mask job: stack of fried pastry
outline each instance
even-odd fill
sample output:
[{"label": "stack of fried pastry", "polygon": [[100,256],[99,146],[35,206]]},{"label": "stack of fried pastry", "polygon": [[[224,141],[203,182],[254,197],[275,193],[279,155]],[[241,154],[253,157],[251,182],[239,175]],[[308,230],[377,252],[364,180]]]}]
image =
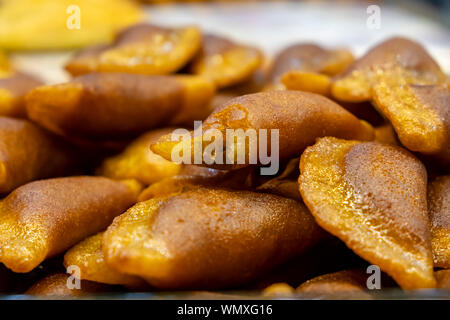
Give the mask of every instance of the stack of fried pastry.
[{"label": "stack of fried pastry", "polygon": [[[47,85],[12,68],[6,59],[0,59],[0,190],[3,195],[0,206],[0,290],[4,293],[68,296],[116,292],[176,290],[250,290],[266,295],[338,296],[342,294],[370,299],[372,289],[400,289],[450,288],[450,95],[448,78],[424,47],[410,39],[392,38],[378,44],[357,60],[346,48],[326,48],[309,42],[292,45],[269,61],[257,48],[204,32],[194,26],[170,28],[140,23],[119,32],[111,43],[82,49],[64,67],[74,77],[67,83]],[[238,164],[201,162],[183,163],[171,160],[174,149],[202,142],[203,152],[211,141],[207,133],[212,128],[226,136],[227,129],[278,130],[277,152],[280,169],[273,175],[263,175],[259,169],[268,163],[251,162],[251,149],[244,148],[244,161]],[[187,132],[182,141],[169,140],[178,127]],[[203,120],[201,131],[191,131],[195,120]]]}]

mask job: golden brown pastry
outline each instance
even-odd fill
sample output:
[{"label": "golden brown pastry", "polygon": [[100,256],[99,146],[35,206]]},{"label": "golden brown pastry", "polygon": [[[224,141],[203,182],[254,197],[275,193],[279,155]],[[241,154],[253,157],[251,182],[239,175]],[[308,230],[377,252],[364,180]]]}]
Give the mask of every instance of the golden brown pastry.
[{"label": "golden brown pastry", "polygon": [[108,46],[99,46],[86,49],[77,54],[66,66],[66,70],[74,76],[94,72],[117,72],[134,73],[154,75],[160,75],[169,74],[177,71],[183,67],[200,49],[202,37],[200,31],[197,27],[165,28],[147,24],[138,24],[124,30],[117,35],[113,44]]},{"label": "golden brown pastry", "polygon": [[300,293],[317,294],[352,293],[362,293],[364,294],[367,288],[366,283],[368,275],[360,270],[344,270],[338,272],[322,275],[309,280],[304,283],[295,290]]},{"label": "golden brown pastry", "polygon": [[403,289],[431,288],[437,285],[433,276],[433,265],[426,194],[427,173],[423,164],[406,150],[395,146],[385,145],[375,142],[349,141],[328,137],[320,139],[314,146],[307,148],[301,157],[300,166],[301,173],[299,181],[302,197],[319,225],[345,242],[350,249],[371,263],[377,265],[396,280]]},{"label": "golden brown pastry", "polygon": [[314,222],[306,207],[293,200],[272,195],[243,191],[228,191],[220,189],[211,189],[199,188],[166,198],[156,198],[137,204],[115,220],[105,233],[103,241],[103,250],[107,264],[121,272],[140,276],[156,287],[169,289],[209,289],[231,287],[248,282],[266,271],[307,250],[321,238],[323,232]]},{"label": "golden brown pastry", "polygon": [[450,270],[446,269],[442,270],[440,270],[435,272],[435,277],[437,281],[437,288],[445,289],[450,290]]},{"label": "golden brown pastry", "polygon": [[63,273],[55,273],[57,274],[50,275],[40,280],[27,290],[24,294],[39,296],[59,296],[63,298],[66,297],[76,297],[95,294],[106,293],[114,291],[113,287],[104,284],[88,281],[82,280],[80,283],[80,289],[74,288],[69,288],[68,283],[72,280],[69,279],[70,275]]},{"label": "golden brown pastry", "polygon": [[28,121],[4,117],[0,117],[0,193],[6,193],[23,184],[33,180],[66,174],[76,162],[72,159],[74,155],[68,147],[64,146],[62,142],[39,127]]},{"label": "golden brown pastry", "polygon": [[202,49],[198,55],[193,61],[190,66],[191,72],[198,75],[204,76],[210,79],[220,88],[227,87],[241,83],[251,78],[262,63],[262,54],[258,49],[236,43],[228,39],[213,35],[205,35],[202,41]]},{"label": "golden brown pastry", "polygon": [[399,145],[396,134],[391,124],[387,123],[384,124],[379,126],[374,127],[375,137],[374,141],[386,144],[395,145]]},{"label": "golden brown pastry", "polygon": [[24,98],[25,94],[30,90],[35,87],[42,84],[38,79],[24,73],[18,72],[12,68],[12,66],[7,56],[0,50],[0,116],[25,117],[26,113]]},{"label": "golden brown pastry", "polygon": [[298,70],[294,70],[288,72],[283,75],[281,81],[287,90],[297,90],[315,93],[325,96],[330,96],[332,80],[328,75],[317,73],[307,72]]},{"label": "golden brown pastry", "polygon": [[85,239],[67,251],[64,257],[64,265],[67,269],[70,266],[77,266],[79,269],[79,279],[92,281],[100,283],[115,285],[122,285],[134,287],[138,286],[145,281],[137,277],[127,275],[116,271],[108,266],[104,260],[104,256],[102,250],[102,246],[103,232],[101,232]]},{"label": "golden brown pastry", "polygon": [[168,196],[201,186],[206,187],[217,187],[244,190],[253,186],[254,180],[253,170],[250,168],[245,168],[238,170],[223,170],[193,165],[183,165],[178,175],[167,178],[152,184],[142,191],[138,199],[139,201],[143,201],[158,197]]},{"label": "golden brown pastry", "polygon": [[42,50],[78,48],[97,43],[104,43],[112,40],[114,33],[118,30],[137,22],[143,18],[142,12],[137,5],[127,0],[43,0],[16,0],[12,1],[3,1],[0,10],[0,47],[9,50]]},{"label": "golden brown pastry", "polygon": [[433,250],[434,263],[435,267],[450,268],[450,175],[438,177],[428,184],[428,208],[430,217],[431,225],[432,246]]},{"label": "golden brown pastry", "polygon": [[135,203],[140,187],[136,181],[120,182],[101,177],[94,177],[81,176],[77,177],[58,178],[38,181],[29,183],[16,189],[0,202],[0,262],[15,272],[28,272],[32,270],[47,258],[54,256],[64,251],[86,237],[105,229],[115,217],[123,212],[131,205]]},{"label": "golden brown pastry", "polygon": [[27,96],[27,107],[28,117],[53,132],[66,136],[92,140],[123,139],[157,127],[187,123],[192,125],[192,121],[202,119],[207,116],[209,100],[214,96],[214,87],[209,81],[197,76],[157,76],[137,75],[121,73],[95,73],[74,78],[69,83],[39,87],[31,91]]},{"label": "golden brown pastry", "polygon": [[281,295],[290,295],[294,293],[295,289],[289,285],[285,283],[275,283],[263,289],[262,295],[268,296]]},{"label": "golden brown pastry", "polygon": [[[446,167],[450,166],[450,91],[448,87],[443,85],[412,85],[403,80],[398,80],[389,73],[380,73],[376,77],[380,80],[373,86],[373,98],[379,110],[389,119],[397,134],[399,139],[404,146],[410,150],[418,152],[438,158]],[[405,79],[406,77],[398,75],[398,79]]]},{"label": "golden brown pastry", "polygon": [[26,94],[32,89],[43,84],[43,83],[34,77],[20,72],[2,73],[0,66],[0,116],[21,117],[26,117],[26,110],[24,98]]},{"label": "golden brown pastry", "polygon": [[[368,123],[359,120],[340,106],[325,97],[311,93],[296,91],[272,91],[246,95],[231,100],[220,108],[215,110],[203,123],[203,134],[179,141],[173,141],[171,136],[162,137],[156,144],[152,145],[152,150],[168,160],[172,159],[172,153],[178,150],[191,150],[191,160],[195,158],[195,152],[198,142],[202,142],[203,151],[214,144],[208,136],[208,131],[214,133],[213,129],[220,131],[223,138],[223,150],[216,150],[216,155],[223,152],[223,164],[218,163],[217,158],[208,160],[215,160],[210,164],[206,163],[204,155],[201,164],[219,168],[239,168],[251,164],[252,158],[256,153],[251,151],[251,147],[262,141],[262,129],[266,129],[266,136],[268,144],[268,154],[273,154],[270,145],[275,133],[271,130],[278,130],[279,140],[278,146],[279,160],[283,161],[299,156],[305,147],[314,143],[316,138],[326,136],[336,136],[342,138],[365,140],[373,140],[373,129]],[[227,141],[226,137],[228,129],[248,131],[249,129],[253,130],[254,135],[249,134],[249,140],[246,144],[238,143],[236,138],[230,145],[234,146],[234,154],[226,149]],[[242,153],[244,159],[238,164],[237,152]],[[226,159],[233,160],[226,163]]]},{"label": "golden brown pastry", "polygon": [[272,82],[280,82],[283,75],[291,71],[301,71],[309,73],[314,73],[323,74],[331,76],[339,73],[345,70],[354,59],[352,53],[345,49],[326,49],[317,45],[309,43],[301,43],[290,46],[282,51],[276,56],[269,72],[269,80]]},{"label": "golden brown pastry", "polygon": [[396,78],[398,75],[397,69],[403,70],[402,76],[406,83],[419,84],[434,84],[441,83],[446,81],[446,76],[434,60],[420,44],[406,38],[394,37],[382,42],[369,50],[365,55],[351,64],[348,69],[336,78],[331,88],[333,96],[339,100],[353,102],[358,102],[371,100],[372,96],[372,86],[377,83],[376,75],[380,72],[384,72],[388,74],[390,78]]},{"label": "golden brown pastry", "polygon": [[151,144],[157,141],[158,138],[175,130],[175,128],[165,128],[151,131],[142,135],[128,145],[124,151],[114,156],[105,159],[101,165],[96,171],[97,174],[114,179],[135,179],[146,185],[154,183],[166,178],[174,176],[180,172],[182,165],[171,162],[152,152],[150,148]]}]

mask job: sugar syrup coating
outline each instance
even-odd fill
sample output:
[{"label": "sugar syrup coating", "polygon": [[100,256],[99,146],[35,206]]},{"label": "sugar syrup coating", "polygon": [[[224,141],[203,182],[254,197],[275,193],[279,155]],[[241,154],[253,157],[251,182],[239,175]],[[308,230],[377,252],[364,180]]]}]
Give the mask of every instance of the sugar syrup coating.
[{"label": "sugar syrup coating", "polygon": [[228,191],[221,189],[212,189],[199,188],[166,198],[157,198],[139,203],[117,218],[104,234],[103,249],[107,263],[121,272],[137,275],[147,280],[153,286],[166,289],[215,289],[232,287],[249,282],[268,270],[307,250],[322,238],[322,232],[304,206],[296,201],[268,194],[262,194],[245,191]]},{"label": "sugar syrup coating", "polygon": [[69,83],[38,87],[30,92],[27,96],[27,110],[29,118],[46,128],[60,135],[91,140],[105,140],[122,139],[135,136],[151,129],[169,125],[178,125],[205,118],[210,110],[208,105],[214,94],[215,88],[211,82],[200,77],[194,76],[155,76],[118,73],[94,73],[73,78]]},{"label": "sugar syrup coating", "polygon": [[399,147],[372,142],[349,141],[328,137],[317,140],[316,144],[305,151],[301,157],[299,182],[301,195],[319,225],[345,242],[347,246],[357,254],[371,263],[377,265],[392,277],[403,289],[434,288],[436,284],[433,274],[433,264],[431,246],[430,225],[428,217],[426,194],[427,173],[422,163],[407,151]]},{"label": "sugar syrup coating", "polygon": [[163,135],[173,132],[177,128],[167,128],[152,130],[140,136],[134,140],[119,154],[104,159],[100,167],[96,169],[96,174],[114,179],[135,179],[146,185],[152,184],[164,179],[178,174],[182,168],[182,165],[171,162],[152,152],[150,148],[151,144],[157,141],[157,139]]},{"label": "sugar syrup coating", "polygon": [[64,145],[64,143],[54,136],[27,120],[0,117],[0,193],[6,193],[21,185],[34,180],[67,174],[72,170],[76,163],[75,156],[71,147]]},{"label": "sugar syrup coating", "polygon": [[103,230],[112,222],[113,218],[119,215],[136,202],[140,187],[137,182],[133,181],[120,182],[101,177],[78,176],[35,181],[22,186],[16,189],[0,202],[0,262],[15,272],[25,273],[31,271],[46,259],[63,252],[88,236]]},{"label": "sugar syrup coating", "polygon": [[[436,84],[446,82],[446,76],[435,61],[422,46],[418,43],[408,39],[399,37],[395,37],[384,41],[371,48],[365,55],[355,61],[341,74],[334,80],[331,90],[333,96],[338,100],[352,102],[359,102],[371,100],[372,96],[372,86],[377,83],[376,74],[381,71],[388,73],[392,70],[399,68],[403,70],[406,83],[419,84]],[[396,76],[396,72],[392,72],[391,77]]]},{"label": "sugar syrup coating", "polygon": [[74,76],[94,72],[114,72],[135,73],[153,75],[161,75],[173,73],[182,68],[200,49],[202,36],[200,30],[196,27],[191,26],[178,28],[165,28],[147,24],[137,24],[124,30],[117,35],[113,44],[105,46],[96,46],[85,49],[80,52],[71,60],[66,64],[66,70]]},{"label": "sugar syrup coating", "polygon": [[80,273],[80,279],[101,283],[113,285],[122,285],[132,287],[140,286],[144,281],[137,277],[124,274],[111,269],[105,262],[102,249],[103,232],[100,232],[81,241],[65,253],[64,258],[64,265],[67,269],[70,266],[78,266]]},{"label": "sugar syrup coating", "polygon": [[[367,123],[358,119],[339,105],[323,96],[311,93],[296,91],[272,91],[245,95],[232,99],[216,110],[203,122],[203,131],[202,136],[191,135],[191,139],[184,139],[180,142],[172,140],[170,136],[164,136],[157,143],[152,145],[152,150],[170,161],[174,147],[192,151],[191,159],[194,159],[195,143],[202,140],[203,151],[211,143],[209,138],[203,135],[213,128],[222,132],[224,151],[226,146],[226,129],[241,129],[245,132],[249,129],[256,130],[256,136],[250,137],[250,142],[245,144],[245,150],[237,146],[236,140],[234,140],[234,164],[221,164],[213,163],[209,165],[203,161],[202,165],[220,168],[228,168],[235,169],[250,165],[250,146],[252,142],[257,145],[259,141],[258,137],[263,133],[260,129],[267,129],[268,154],[271,152],[270,142],[272,129],[278,130],[279,136],[279,160],[283,161],[299,156],[306,147],[313,144],[316,138],[326,136],[334,136],[348,139],[373,140],[373,128]],[[237,164],[236,157],[238,150],[244,153],[245,158],[244,164]]]},{"label": "sugar syrup coating", "polygon": [[39,79],[30,75],[20,72],[16,72],[12,71],[2,75],[1,67],[0,70],[0,116],[18,117],[22,118],[26,117],[26,108],[24,98],[27,93],[32,89],[43,84]]},{"label": "sugar syrup coating", "polygon": [[450,175],[446,176],[441,176],[436,178],[428,184],[428,208],[430,217],[431,225],[432,244],[435,267],[450,268]]},{"label": "sugar syrup coating", "polygon": [[389,119],[401,142],[408,150],[419,152],[426,155],[431,155],[445,166],[450,166],[450,107],[450,91],[448,87],[443,85],[418,85],[408,84],[402,80],[397,80],[405,78],[400,76],[396,79],[388,74],[380,72],[377,76],[379,80],[373,89],[374,100],[378,109]]},{"label": "sugar syrup coating", "polygon": [[232,86],[243,82],[249,79],[255,73],[262,63],[262,54],[258,49],[248,46],[236,43],[226,38],[213,35],[204,35],[202,42],[202,48],[200,52],[190,65],[190,70],[195,74],[210,78],[220,88]]}]

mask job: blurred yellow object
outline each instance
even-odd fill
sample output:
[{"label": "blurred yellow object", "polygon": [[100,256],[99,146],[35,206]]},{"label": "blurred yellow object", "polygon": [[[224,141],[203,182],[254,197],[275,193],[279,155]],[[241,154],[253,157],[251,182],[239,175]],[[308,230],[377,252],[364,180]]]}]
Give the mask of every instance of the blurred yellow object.
[{"label": "blurred yellow object", "polygon": [[263,290],[262,294],[265,296],[284,295],[290,295],[294,293],[295,289],[286,283],[274,283]]},{"label": "blurred yellow object", "polygon": [[0,3],[0,49],[11,50],[42,50],[76,48],[98,43],[103,43],[111,41],[116,31],[137,22],[143,18],[143,14],[138,5],[128,0],[5,0]]},{"label": "blurred yellow object", "polygon": [[218,87],[222,88],[232,86],[243,82],[250,79],[263,62],[263,58],[262,54],[258,49],[251,47],[242,45],[235,43],[228,39],[222,37],[211,35],[207,35],[203,37],[203,46],[202,51],[192,63],[191,70],[194,74],[201,75],[211,79]]},{"label": "blurred yellow object", "polygon": [[172,133],[177,128],[164,128],[150,131],[144,134],[131,143],[122,153],[105,159],[102,164],[97,170],[97,174],[114,179],[135,179],[145,184],[152,184],[168,177],[178,174],[181,169],[181,164],[177,164],[169,161],[154,153],[150,149],[150,145],[155,142],[163,135]]},{"label": "blurred yellow object", "polygon": [[330,96],[330,89],[332,84],[332,80],[329,76],[324,74],[311,72],[305,72],[297,70],[291,70],[284,74],[281,79],[283,83],[287,90],[297,90],[311,92],[319,94],[326,96]]},{"label": "blurred yellow object", "polygon": [[0,77],[1,79],[4,75],[5,76],[10,73],[10,65],[9,61],[7,57],[4,53],[0,51]]},{"label": "blurred yellow object", "polygon": [[113,45],[105,46],[95,46],[87,48],[78,53],[66,66],[66,70],[74,76],[94,72],[117,72],[164,75],[175,72],[182,68],[200,49],[202,36],[200,30],[196,27],[192,26],[177,28],[163,28],[148,24],[137,24],[118,33],[116,37]]}]

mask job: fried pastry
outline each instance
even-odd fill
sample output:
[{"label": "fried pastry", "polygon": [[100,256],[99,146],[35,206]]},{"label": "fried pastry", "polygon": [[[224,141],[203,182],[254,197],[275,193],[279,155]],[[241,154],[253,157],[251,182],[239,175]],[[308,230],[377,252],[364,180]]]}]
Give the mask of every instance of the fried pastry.
[{"label": "fried pastry", "polygon": [[44,83],[32,76],[23,73],[10,71],[12,72],[8,73],[4,72],[2,76],[1,65],[0,68],[0,116],[21,117],[21,118],[26,117],[26,110],[24,98],[27,93],[32,89]]},{"label": "fried pastry", "polygon": [[389,119],[397,134],[399,139],[404,146],[410,150],[435,157],[446,166],[450,166],[450,91],[448,87],[441,85],[417,85],[407,84],[404,80],[398,81],[406,77],[392,78],[390,74],[379,72],[377,76],[379,80],[373,88],[373,98],[379,110]]},{"label": "fried pastry", "polygon": [[337,77],[334,81],[331,90],[333,96],[339,100],[351,102],[358,102],[371,100],[372,96],[372,86],[377,83],[376,75],[380,72],[386,72],[390,78],[394,78],[398,76],[396,69],[403,69],[402,75],[404,82],[412,84],[436,84],[446,82],[446,76],[434,60],[420,44],[406,38],[394,37],[383,42],[370,49],[365,55],[351,64],[348,69]]},{"label": "fried pastry", "polygon": [[291,71],[301,71],[309,73],[323,74],[325,75],[332,76],[343,71],[353,62],[354,58],[351,52],[345,49],[326,49],[320,46],[309,43],[301,43],[290,46],[279,53],[275,58],[269,72],[269,81],[273,83],[280,82],[283,75]]},{"label": "fried pastry", "polygon": [[450,290],[450,270],[446,269],[442,270],[440,270],[435,272],[435,277],[437,281],[437,286],[438,288]]},{"label": "fried pastry", "polygon": [[296,90],[310,92],[318,94],[329,97],[331,88],[332,80],[329,76],[323,74],[294,70],[290,71],[283,75],[281,81],[287,90]]},{"label": "fried pastry", "polygon": [[103,284],[89,281],[81,280],[80,285],[80,289],[74,288],[73,289],[68,286],[68,284],[71,280],[69,279],[70,275],[63,273],[56,273],[43,278],[28,289],[24,294],[39,296],[59,296],[63,298],[66,297],[77,297],[87,295],[97,294],[102,293],[106,293],[114,291],[113,287]]},{"label": "fried pastry", "polygon": [[285,283],[274,283],[263,290],[262,295],[267,296],[286,295],[290,295],[294,293],[295,289],[289,285]]},{"label": "fried pastry", "polygon": [[297,288],[296,291],[301,293],[316,294],[330,294],[347,292],[348,293],[364,293],[367,288],[366,283],[368,275],[360,270],[352,269],[354,270],[345,270],[333,273],[322,275],[309,280],[304,283]]},{"label": "fried pastry", "polygon": [[379,126],[374,127],[375,138],[374,141],[379,142],[385,144],[395,145],[399,145],[396,134],[391,124],[387,123],[384,124]]},{"label": "fried pastry", "polygon": [[176,128],[164,128],[155,130],[145,133],[129,144],[124,151],[117,155],[105,159],[101,165],[96,171],[97,174],[114,179],[135,179],[146,185],[148,185],[178,174],[182,167],[182,165],[171,162],[154,153],[150,149],[150,145],[163,135],[172,132]]},{"label": "fried pastry", "polygon": [[404,289],[430,288],[436,285],[433,275],[433,265],[426,194],[427,173],[422,163],[407,151],[399,147],[372,142],[349,141],[329,137],[320,139],[314,146],[307,148],[301,157],[299,182],[301,195],[319,225],[343,241],[357,254],[371,263],[377,265],[392,277]]},{"label": "fried pastry", "polygon": [[77,162],[73,159],[74,155],[70,147],[64,146],[62,142],[39,127],[26,120],[16,119],[5,117],[0,117],[0,193],[6,193],[23,184],[33,180],[67,174]]},{"label": "fried pastry", "polygon": [[143,201],[153,198],[167,196],[179,193],[188,189],[192,189],[200,186],[205,187],[219,187],[224,188],[246,190],[253,186],[254,182],[253,170],[250,168],[245,168],[238,170],[223,170],[193,165],[183,165],[180,173],[174,176],[164,179],[149,186],[140,193],[138,200]]},{"label": "fried pastry", "polygon": [[147,24],[138,24],[124,30],[117,35],[113,44],[108,46],[98,46],[86,49],[77,54],[66,66],[66,70],[74,76],[94,72],[114,72],[135,73],[153,75],[163,75],[173,73],[182,68],[200,49],[202,37],[199,29],[192,26],[172,29],[159,27]]},{"label": "fried pastry", "polygon": [[194,76],[159,76],[137,75],[121,73],[95,73],[87,75],[80,76],[67,83],[36,88],[27,95],[27,111],[30,118],[44,127],[63,136],[82,138],[88,140],[102,140],[123,139],[127,137],[131,137],[157,127],[186,123],[205,118],[209,109],[208,104],[214,93],[214,87],[211,82],[200,77]]},{"label": "fried pastry", "polygon": [[118,271],[142,277],[155,287],[169,289],[209,289],[231,287],[248,282],[264,272],[307,250],[321,238],[322,232],[304,206],[293,200],[272,195],[243,191],[228,191],[220,189],[197,188],[168,198],[156,198],[137,204],[115,220],[105,233],[103,241],[103,249],[106,262]]},{"label": "fried pastry", "polygon": [[115,217],[123,212],[130,206],[135,203],[140,187],[136,181],[120,182],[101,177],[81,177],[56,178],[31,182],[16,189],[0,202],[0,262],[15,272],[29,272],[39,265],[45,259],[56,255],[64,251],[86,237],[105,229]]},{"label": "fried pastry", "polygon": [[190,71],[195,74],[209,78],[220,88],[227,87],[241,83],[249,79],[255,73],[262,63],[262,54],[258,49],[251,47],[235,43],[228,39],[213,35],[205,35],[202,41],[202,49],[198,55],[193,61],[190,66]]},{"label": "fried pastry", "polygon": [[450,175],[438,177],[428,184],[428,207],[431,224],[431,234],[434,263],[435,267],[450,268]]},{"label": "fried pastry", "polygon": [[102,246],[103,232],[101,232],[85,239],[76,245],[67,252],[64,257],[64,265],[67,269],[70,266],[77,266],[79,269],[79,273],[80,279],[92,281],[100,283],[115,285],[120,285],[136,287],[145,281],[137,277],[123,274],[112,269],[106,264],[102,250]]},{"label": "fried pastry", "polygon": [[[271,91],[241,96],[231,100],[220,108],[215,110],[203,123],[202,132],[197,135],[193,133],[190,138],[183,137],[182,141],[173,141],[171,136],[162,137],[157,143],[152,145],[152,150],[168,160],[172,159],[172,154],[178,150],[191,150],[191,159],[195,159],[196,148],[202,148],[203,153],[202,165],[220,168],[240,168],[250,164],[251,159],[256,153],[251,151],[251,145],[255,146],[265,138],[268,140],[268,153],[272,154],[271,145],[273,130],[278,132],[278,145],[279,160],[283,161],[299,156],[305,147],[314,143],[316,138],[326,136],[336,136],[342,138],[365,140],[373,140],[373,129],[368,123],[359,120],[340,106],[325,97],[311,93],[296,91]],[[210,132],[220,131],[223,141],[223,150],[215,150],[214,156],[221,154],[225,156],[221,164],[217,159],[205,157],[205,149],[215,146],[215,141],[211,142]],[[230,141],[226,140],[228,130],[234,130],[239,139],[239,130],[248,135],[248,143],[243,143],[234,138]],[[245,157],[239,164],[238,152]],[[260,136],[266,132],[266,137]],[[196,146],[201,143],[201,147]],[[207,163],[205,159],[212,163]]]},{"label": "fried pastry", "polygon": [[15,0],[13,1],[3,1],[0,7],[0,47],[9,50],[44,50],[77,48],[97,43],[103,43],[111,41],[116,31],[137,22],[143,18],[143,14],[137,5],[127,0],[57,0]]}]

